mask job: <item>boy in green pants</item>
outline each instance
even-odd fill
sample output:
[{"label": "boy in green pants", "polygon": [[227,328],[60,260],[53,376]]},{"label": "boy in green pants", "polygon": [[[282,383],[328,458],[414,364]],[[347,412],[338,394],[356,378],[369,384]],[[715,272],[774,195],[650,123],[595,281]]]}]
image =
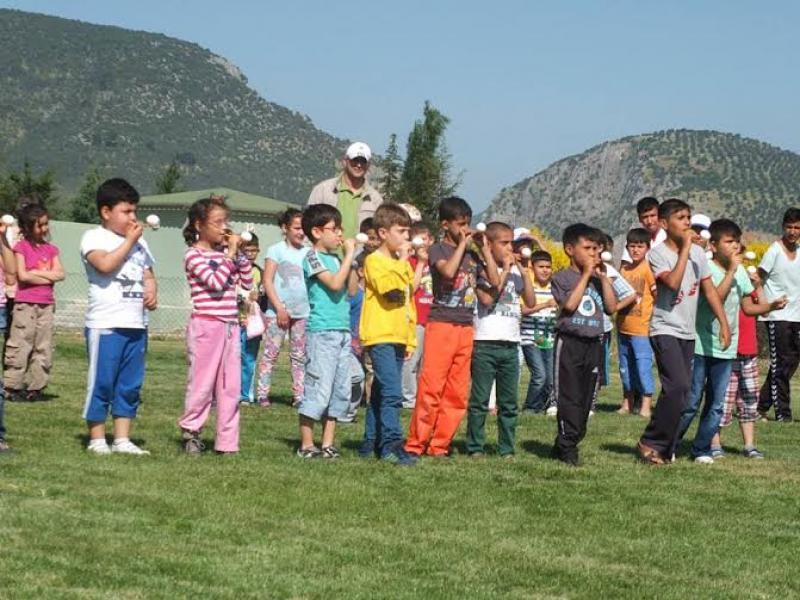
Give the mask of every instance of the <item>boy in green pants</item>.
[{"label": "boy in green pants", "polygon": [[476,292],[479,302],[475,325],[474,344],[471,362],[472,385],[468,408],[467,435],[467,450],[470,456],[476,458],[484,456],[485,424],[492,384],[496,382],[498,433],[498,453],[505,458],[514,456],[515,431],[517,422],[517,403],[519,372],[519,352],[521,311],[520,296],[527,307],[534,307],[536,300],[528,269],[530,261],[525,257],[518,266],[512,250],[513,229],[504,223],[494,222],[487,225],[486,236],[495,262],[499,265],[500,281],[497,287],[492,287],[486,279],[479,278]]}]

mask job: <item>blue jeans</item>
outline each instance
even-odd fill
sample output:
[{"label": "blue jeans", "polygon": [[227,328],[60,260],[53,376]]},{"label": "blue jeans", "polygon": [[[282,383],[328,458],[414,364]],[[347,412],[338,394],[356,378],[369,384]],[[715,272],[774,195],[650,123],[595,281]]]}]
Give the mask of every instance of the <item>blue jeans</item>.
[{"label": "blue jeans", "polygon": [[732,369],[733,359],[725,359],[703,356],[695,354],[693,360],[692,383],[688,406],[683,411],[681,417],[679,440],[683,438],[696,414],[705,391],[705,401],[696,433],[691,450],[692,456],[710,455],[712,438],[718,432],[724,407],[725,397]]},{"label": "blue jeans", "polygon": [[619,333],[618,338],[619,370],[624,392],[635,392],[645,396],[654,396],[654,383],[652,371],[653,359],[653,350],[648,336],[635,336]]},{"label": "blue jeans", "polygon": [[553,361],[554,348],[542,349],[532,344],[521,346],[524,359],[531,375],[526,395],[524,409],[541,412],[546,408],[553,389],[554,371]]},{"label": "blue jeans", "polygon": [[246,402],[255,402],[254,393],[254,378],[255,370],[261,337],[256,337],[252,339],[247,339],[247,334],[246,327],[242,327],[240,332],[241,350],[241,380],[240,400]]},{"label": "blue jeans", "polygon": [[391,453],[403,438],[400,423],[400,413],[402,402],[402,372],[404,360],[405,346],[401,344],[391,344],[385,343],[366,347],[365,351],[369,352],[372,362],[374,377],[365,421],[364,444],[374,443],[375,450],[382,458]]}]

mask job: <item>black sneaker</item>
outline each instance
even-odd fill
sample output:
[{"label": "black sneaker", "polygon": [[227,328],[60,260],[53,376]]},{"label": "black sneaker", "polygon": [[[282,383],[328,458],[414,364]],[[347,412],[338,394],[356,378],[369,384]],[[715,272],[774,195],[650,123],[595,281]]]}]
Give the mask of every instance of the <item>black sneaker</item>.
[{"label": "black sneaker", "polygon": [[7,401],[12,402],[22,402],[26,400],[26,396],[24,390],[9,389],[5,389],[5,397]]},{"label": "black sneaker", "polygon": [[789,423],[793,422],[793,417],[790,415],[781,415],[776,417],[775,421],[781,423]]},{"label": "black sneaker", "polygon": [[315,446],[310,447],[306,448],[299,447],[297,451],[297,456],[304,459],[310,459],[317,458],[321,457],[322,453],[320,449]]},{"label": "black sneaker", "polygon": [[341,457],[339,450],[334,446],[326,446],[328,447],[323,446],[320,450],[321,458],[326,459],[337,459]]},{"label": "black sneaker", "polygon": [[358,450],[358,454],[360,458],[370,458],[375,456],[376,450],[376,445],[374,440],[364,440],[360,446]]},{"label": "black sneaker", "polygon": [[30,402],[39,402],[45,400],[42,390],[28,390],[25,395],[25,401]]}]

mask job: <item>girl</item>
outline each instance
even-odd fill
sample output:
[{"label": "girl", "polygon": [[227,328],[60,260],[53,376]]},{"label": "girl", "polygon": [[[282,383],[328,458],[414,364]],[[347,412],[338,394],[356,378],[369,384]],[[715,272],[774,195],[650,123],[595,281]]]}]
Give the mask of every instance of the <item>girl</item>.
[{"label": "girl", "polygon": [[216,401],[217,412],[215,446],[216,453],[236,453],[239,448],[239,399],[241,383],[240,360],[240,336],[236,294],[237,284],[244,289],[252,288],[252,264],[240,250],[240,238],[227,228],[228,210],[223,198],[211,196],[197,201],[190,208],[183,234],[188,247],[184,261],[192,302],[192,312],[187,329],[188,379],[184,412],[178,422],[182,430],[184,449],[188,454],[197,455],[204,449],[200,437],[200,433],[210,413],[212,402]]},{"label": "girl", "polygon": [[[35,401],[42,399],[42,391],[48,383],[53,351],[52,339],[54,312],[54,283],[64,279],[64,272],[59,256],[58,247],[46,241],[49,233],[49,220],[47,211],[40,203],[30,203],[19,209],[18,220],[22,238],[14,247],[18,284],[13,311],[12,326],[6,347],[5,362],[5,375],[6,394],[10,401],[24,400]],[[23,391],[27,380],[27,392]]]},{"label": "girl", "polygon": [[302,212],[291,207],[280,216],[279,223],[284,234],[284,241],[268,247],[263,278],[263,288],[268,300],[268,307],[266,311],[266,329],[264,335],[264,350],[260,364],[257,397],[260,404],[265,407],[270,407],[269,395],[272,371],[279,355],[281,345],[287,332],[290,339],[290,357],[292,376],[293,406],[298,405],[303,396],[305,371],[306,320],[310,311],[303,272],[302,263],[308,249],[304,245],[304,235],[301,223]]}]

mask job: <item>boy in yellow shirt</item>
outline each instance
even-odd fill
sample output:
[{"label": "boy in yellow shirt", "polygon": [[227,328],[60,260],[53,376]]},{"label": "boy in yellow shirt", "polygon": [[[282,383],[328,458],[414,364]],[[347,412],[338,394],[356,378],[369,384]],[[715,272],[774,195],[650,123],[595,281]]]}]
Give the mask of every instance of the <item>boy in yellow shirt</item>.
[{"label": "boy in yellow shirt", "polygon": [[407,259],[411,249],[408,239],[411,222],[407,213],[399,206],[385,203],[377,209],[373,218],[375,227],[381,242],[380,246],[366,258],[364,265],[365,293],[360,322],[360,334],[362,345],[371,358],[374,372],[374,379],[365,424],[364,438],[359,453],[363,458],[376,454],[383,460],[397,464],[410,466],[416,464],[417,457],[404,451],[399,417],[402,403],[402,371],[404,359],[416,346],[416,311],[413,299],[413,283],[414,273]]}]

